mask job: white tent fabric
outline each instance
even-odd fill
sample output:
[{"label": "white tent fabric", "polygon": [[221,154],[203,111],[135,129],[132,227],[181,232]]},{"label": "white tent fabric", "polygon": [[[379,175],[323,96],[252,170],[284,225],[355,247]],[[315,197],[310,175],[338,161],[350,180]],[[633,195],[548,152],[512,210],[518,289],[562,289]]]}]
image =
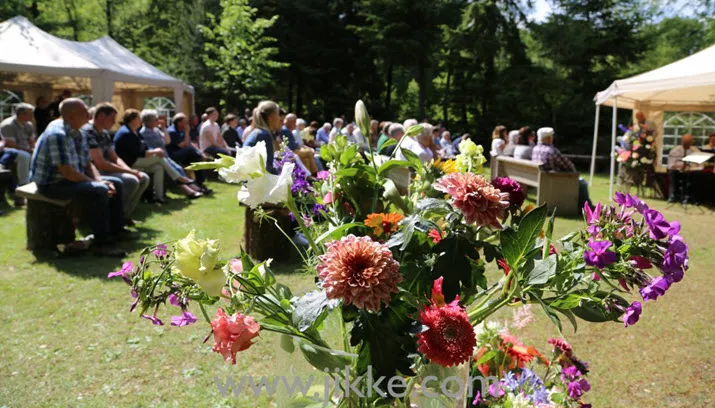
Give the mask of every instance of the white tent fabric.
[{"label": "white tent fabric", "polygon": [[636,101],[648,101],[653,104],[673,106],[674,105],[695,105],[702,104],[711,105],[715,104],[715,44],[697,53],[683,59],[662,67],[630,78],[614,81],[609,88],[597,94],[595,99],[597,105],[613,106],[614,98],[618,97],[618,108],[633,109]]},{"label": "white tent fabric", "polygon": [[652,111],[661,111],[704,110],[712,110],[715,105],[715,44],[695,54],[657,69],[625,79],[614,81],[607,89],[595,95],[596,112],[590,180],[592,184],[595,165],[595,156],[597,141],[599,114],[600,105],[613,106],[610,175],[609,197],[613,197],[614,171],[615,167],[616,115],[618,108],[635,110],[645,106]]},{"label": "white tent fabric", "polygon": [[25,17],[17,16],[0,24],[0,71],[58,76],[78,76],[90,78],[94,101],[111,101],[115,81],[170,88],[174,90],[175,104],[181,107],[184,90],[192,94],[194,88],[163,72],[135,55],[108,36],[89,42],[77,42],[60,39],[43,31],[28,21]]}]

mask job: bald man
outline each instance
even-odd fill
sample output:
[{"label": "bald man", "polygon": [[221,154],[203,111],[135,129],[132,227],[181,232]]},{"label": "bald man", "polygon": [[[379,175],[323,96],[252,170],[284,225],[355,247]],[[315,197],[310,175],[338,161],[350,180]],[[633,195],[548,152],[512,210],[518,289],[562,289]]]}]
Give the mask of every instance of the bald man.
[{"label": "bald man", "polygon": [[92,249],[97,256],[125,256],[124,252],[113,247],[113,234],[117,235],[123,231],[123,222],[121,180],[108,177],[104,180],[91,162],[89,148],[86,138],[79,130],[89,120],[87,107],[82,100],[75,98],[66,98],[59,106],[61,118],[50,123],[38,140],[31,162],[30,178],[37,184],[39,193],[50,198],[77,201],[83,208],[83,214],[87,214],[90,218],[94,241]]},{"label": "bald man", "polygon": [[[673,147],[668,156],[669,184],[669,195],[668,202],[672,203],[681,199],[686,203],[689,199],[690,186],[692,181],[688,174],[684,173],[686,169],[686,164],[682,159],[691,154],[700,152],[694,145],[694,140],[692,134],[684,134],[681,140],[681,145]],[[700,169],[700,167],[691,167],[687,170],[695,170]]]}]

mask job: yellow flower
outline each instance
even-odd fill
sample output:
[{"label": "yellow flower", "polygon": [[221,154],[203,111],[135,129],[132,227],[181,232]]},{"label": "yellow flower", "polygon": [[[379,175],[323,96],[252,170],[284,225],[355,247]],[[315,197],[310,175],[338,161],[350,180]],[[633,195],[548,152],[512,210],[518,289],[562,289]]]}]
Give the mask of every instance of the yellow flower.
[{"label": "yellow flower", "polygon": [[195,232],[192,230],[187,237],[179,241],[175,245],[175,262],[172,267],[172,272],[179,274],[194,281],[210,296],[218,296],[221,292],[226,280],[225,272],[216,266],[220,249],[218,240],[199,240],[195,239]]},{"label": "yellow flower", "polygon": [[382,213],[373,213],[368,215],[366,220],[364,222],[365,225],[373,228],[373,234],[378,237],[384,235],[388,235],[398,229],[398,224],[404,217],[403,215],[396,213],[390,213],[386,214]]},{"label": "yellow flower", "polygon": [[439,159],[432,163],[433,167],[438,169],[444,174],[448,174],[457,172],[456,161],[454,160],[445,160]]}]

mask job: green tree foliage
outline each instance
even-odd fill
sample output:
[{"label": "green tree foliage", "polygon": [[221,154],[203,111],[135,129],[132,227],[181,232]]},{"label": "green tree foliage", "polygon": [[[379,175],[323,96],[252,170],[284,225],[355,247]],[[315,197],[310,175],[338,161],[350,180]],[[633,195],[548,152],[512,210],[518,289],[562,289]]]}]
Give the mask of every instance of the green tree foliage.
[{"label": "green tree foliage", "polygon": [[[196,86],[196,108],[221,104],[228,111],[252,107],[263,96],[308,119],[322,121],[345,115],[352,121],[353,101],[360,97],[378,120],[403,120],[409,117],[446,122],[453,134],[468,132],[487,144],[494,125],[503,124],[510,128],[552,126],[557,129],[559,146],[567,152],[589,153],[593,122],[593,96],[616,79],[633,75],[670,63],[715,43],[714,1],[690,0],[550,0],[554,12],[541,22],[528,21],[529,3],[518,0],[53,0],[0,0],[0,20],[22,14],[45,31],[63,38],[87,42],[108,35],[161,70]],[[609,134],[609,121],[602,121],[604,135]],[[622,111],[621,124],[628,121],[629,112]],[[604,154],[608,144],[599,142]]]},{"label": "green tree foliage", "polygon": [[257,10],[249,5],[248,0],[220,0],[222,11],[218,20],[213,15],[209,14],[209,25],[203,27],[205,39],[205,48],[204,61],[207,67],[212,70],[217,80],[207,83],[221,98],[220,104],[225,107],[256,100],[270,83],[273,71],[286,65],[272,59],[278,50],[273,46],[276,40],[263,34],[273,25],[278,17],[267,19],[256,17]]}]

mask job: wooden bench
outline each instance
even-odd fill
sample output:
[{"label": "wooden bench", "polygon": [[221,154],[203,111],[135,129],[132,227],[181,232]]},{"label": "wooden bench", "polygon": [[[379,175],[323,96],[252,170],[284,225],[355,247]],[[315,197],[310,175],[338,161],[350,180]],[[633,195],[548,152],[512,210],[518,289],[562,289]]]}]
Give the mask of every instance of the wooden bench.
[{"label": "wooden bench", "polygon": [[58,244],[66,244],[75,241],[75,226],[70,209],[70,200],[54,200],[39,194],[36,183],[32,182],[16,189],[16,194],[27,199],[26,223],[27,243],[27,249],[32,251],[43,250],[56,250]]},{"label": "wooden bench", "polygon": [[581,214],[578,206],[579,186],[579,173],[549,172],[541,170],[539,164],[535,162],[517,159],[511,157],[497,156],[490,163],[492,180],[498,177],[508,177],[520,183],[537,189],[536,198],[537,205],[546,204],[550,212],[556,209],[556,215],[571,216]]}]

